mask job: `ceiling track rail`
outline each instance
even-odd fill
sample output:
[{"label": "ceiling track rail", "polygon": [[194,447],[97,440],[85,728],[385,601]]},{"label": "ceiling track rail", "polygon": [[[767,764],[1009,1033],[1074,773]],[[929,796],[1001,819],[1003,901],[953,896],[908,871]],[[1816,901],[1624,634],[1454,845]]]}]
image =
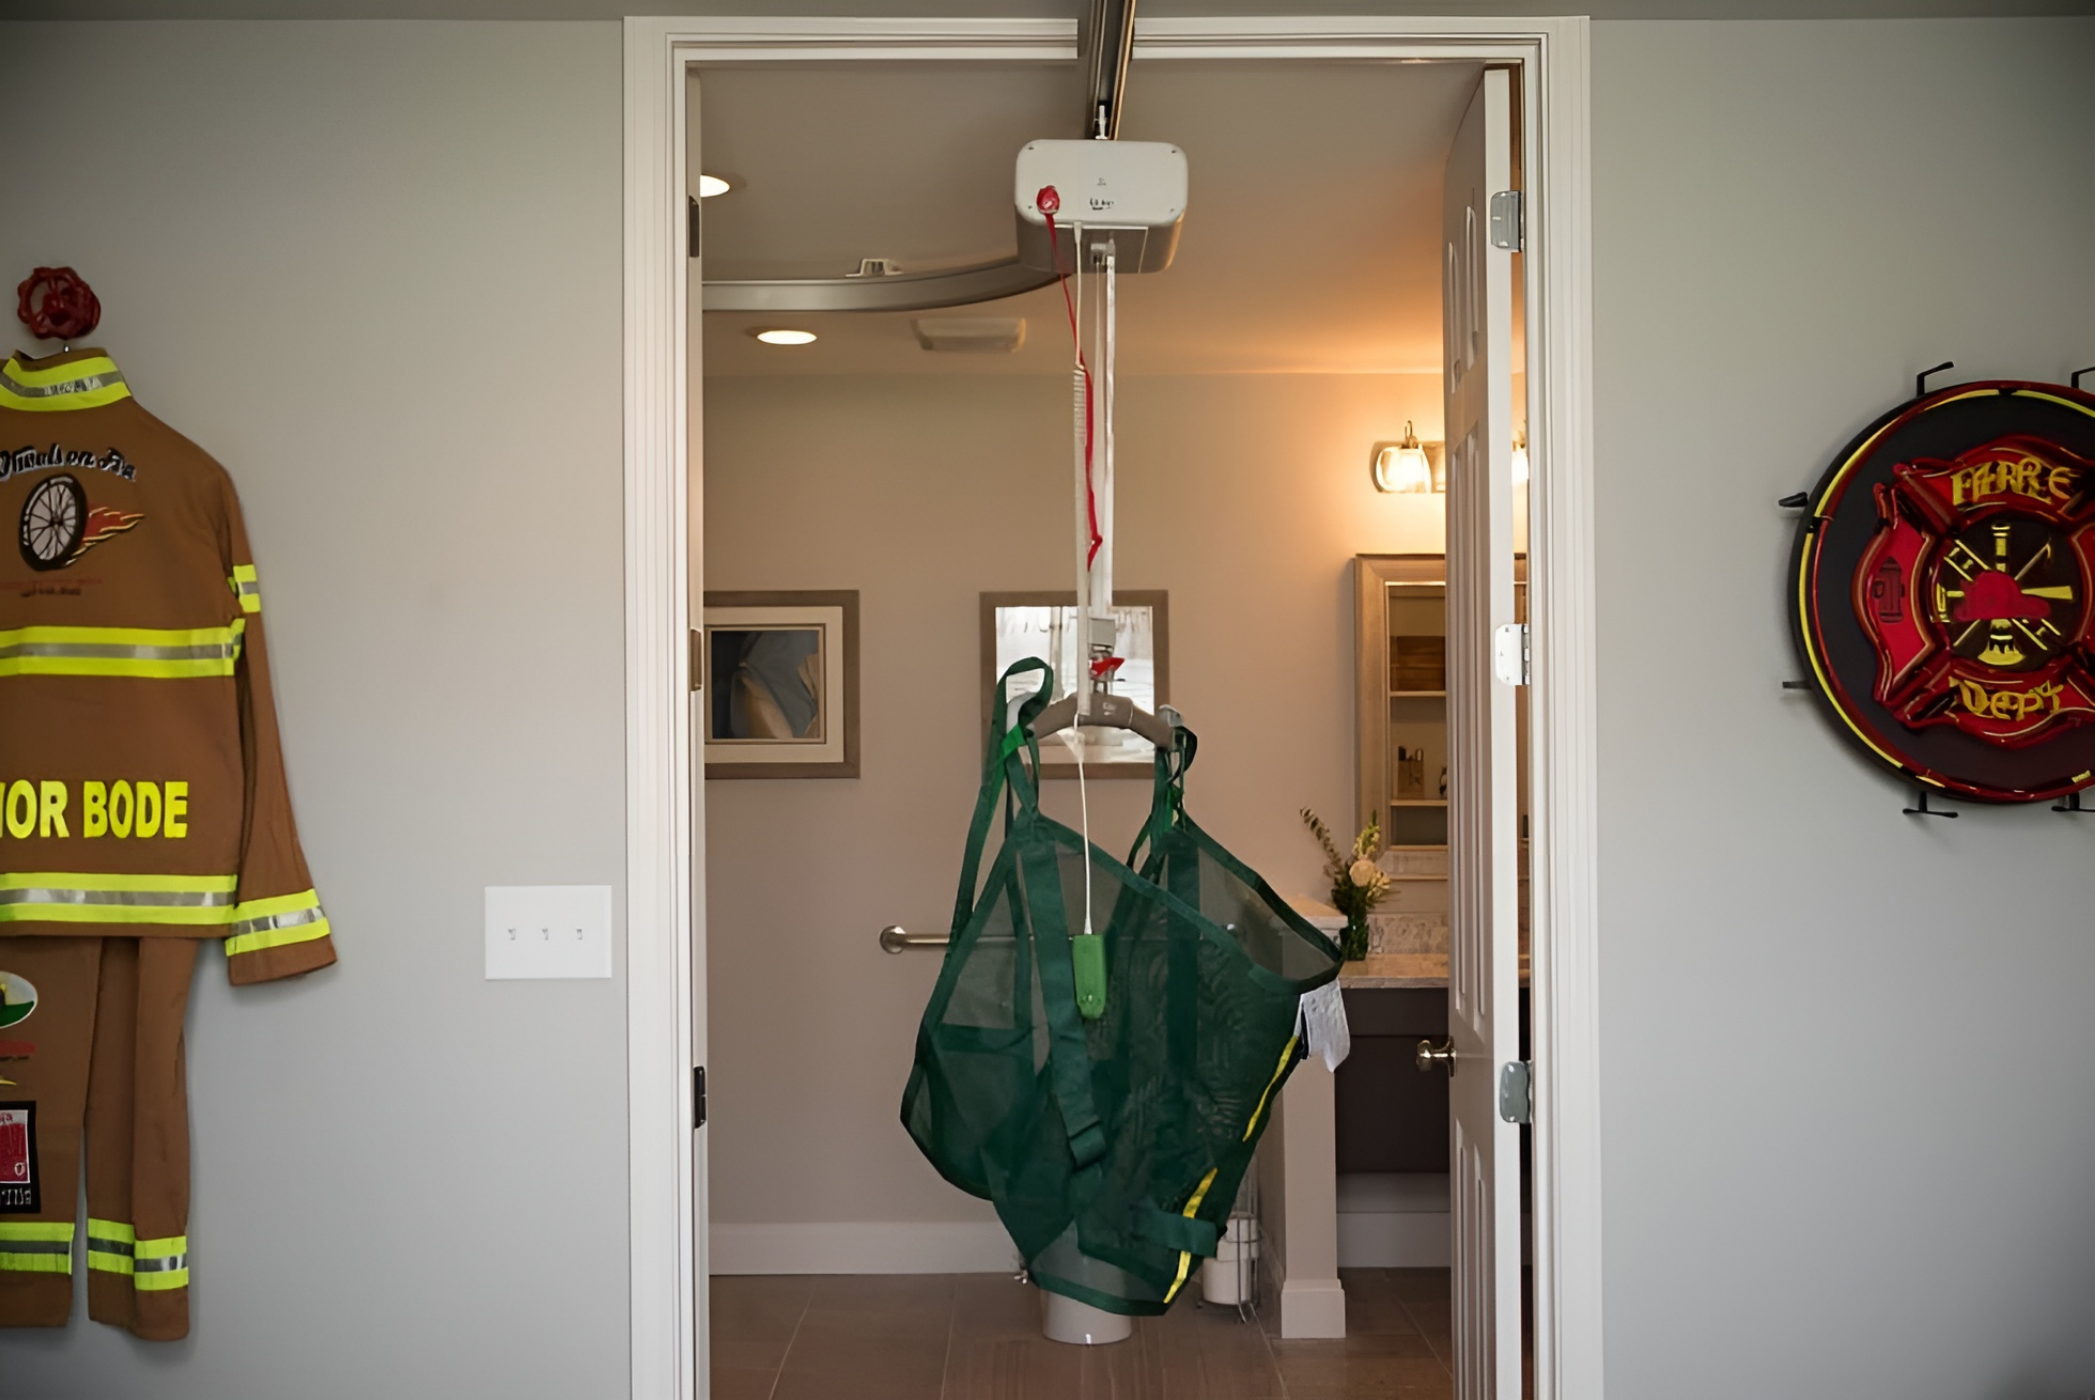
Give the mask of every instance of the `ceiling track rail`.
[{"label": "ceiling track rail", "polygon": [[[707,279],[702,285],[702,311],[759,313],[904,312],[974,305],[1028,293],[1054,283],[1056,274],[1024,267],[1017,256],[991,263],[919,273],[883,273],[872,271],[836,278],[786,279]],[[1123,94],[1134,41],[1137,0],[1083,0],[1077,47],[1084,105],[1082,134],[1112,140],[1119,130]]]},{"label": "ceiling track rail", "polygon": [[1081,18],[1078,53],[1085,103],[1086,123],[1084,135],[1113,140],[1118,136],[1125,81],[1131,60],[1136,20],[1136,0],[1084,0],[1085,8]]}]

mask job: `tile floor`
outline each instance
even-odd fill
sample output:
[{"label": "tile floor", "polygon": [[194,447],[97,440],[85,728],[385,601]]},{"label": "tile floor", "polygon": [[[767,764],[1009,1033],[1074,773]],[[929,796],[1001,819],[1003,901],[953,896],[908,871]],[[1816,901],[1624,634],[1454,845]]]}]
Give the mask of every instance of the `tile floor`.
[{"label": "tile floor", "polygon": [[1005,1275],[718,1277],[712,1280],[713,1400],[1328,1400],[1443,1399],[1451,1394],[1449,1274],[1441,1269],[1343,1270],[1351,1336],[1337,1341],[1284,1341],[1239,1320],[1235,1311],[1182,1304],[1163,1317],[1140,1319],[1130,1341],[1096,1349],[1051,1343],[1041,1335],[1035,1291]]}]

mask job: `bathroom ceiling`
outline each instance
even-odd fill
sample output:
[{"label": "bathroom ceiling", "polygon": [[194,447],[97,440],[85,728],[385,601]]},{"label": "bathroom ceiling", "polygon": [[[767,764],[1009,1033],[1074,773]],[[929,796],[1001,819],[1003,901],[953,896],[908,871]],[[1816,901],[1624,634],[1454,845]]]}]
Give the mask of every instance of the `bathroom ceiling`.
[{"label": "bathroom ceiling", "polygon": [[[1190,205],[1175,263],[1165,272],[1121,279],[1118,368],[1127,373],[1435,373],[1441,354],[1439,259],[1442,166],[1479,72],[1478,64],[1138,63],[1129,77],[1122,137],[1175,142],[1189,155]],[[703,205],[705,273],[717,279],[841,275],[870,257],[889,257],[906,272],[983,262],[1012,254],[1011,174],[1017,149],[1032,137],[1075,135],[1075,80],[1069,66],[867,65],[712,73],[700,83],[701,165],[736,185]],[[705,316],[704,369],[714,375],[829,373],[1053,373],[1071,363],[1063,300],[1054,286],[1024,296],[943,313]],[[1012,355],[932,353],[919,348],[909,324],[914,314],[1026,317],[1027,343]],[[748,332],[771,324],[812,330],[819,340],[802,348],[761,345]]]}]

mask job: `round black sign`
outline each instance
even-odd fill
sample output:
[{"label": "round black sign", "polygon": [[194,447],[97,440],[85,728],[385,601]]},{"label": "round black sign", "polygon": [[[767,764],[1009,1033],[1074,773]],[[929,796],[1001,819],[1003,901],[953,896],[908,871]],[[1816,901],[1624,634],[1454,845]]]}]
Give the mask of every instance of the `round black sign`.
[{"label": "round black sign", "polygon": [[1792,562],[1792,622],[1815,684],[1848,735],[1877,759],[1953,794],[2000,803],[2048,800],[2092,785],[2094,753],[2094,399],[2076,388],[2017,382],[1977,382],[1933,392],[1893,410],[1861,433],[1836,459],[1810,497]]}]

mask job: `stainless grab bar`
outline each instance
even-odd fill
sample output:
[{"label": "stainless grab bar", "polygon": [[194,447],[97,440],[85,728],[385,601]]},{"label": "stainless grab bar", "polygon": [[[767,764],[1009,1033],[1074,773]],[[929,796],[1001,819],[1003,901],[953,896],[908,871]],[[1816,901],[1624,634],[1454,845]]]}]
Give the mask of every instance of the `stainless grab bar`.
[{"label": "stainless grab bar", "polygon": [[945,932],[933,934],[913,934],[896,924],[882,928],[878,936],[878,944],[886,953],[898,954],[912,948],[946,947],[950,941],[950,935]]}]

